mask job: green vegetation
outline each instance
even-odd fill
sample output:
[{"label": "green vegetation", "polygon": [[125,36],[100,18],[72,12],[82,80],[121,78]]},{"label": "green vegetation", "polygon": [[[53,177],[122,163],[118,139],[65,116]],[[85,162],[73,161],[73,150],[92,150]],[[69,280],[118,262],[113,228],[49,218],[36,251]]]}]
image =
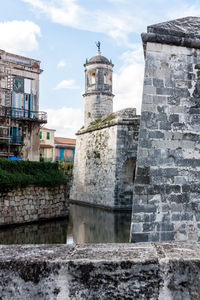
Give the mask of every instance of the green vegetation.
[{"label": "green vegetation", "polygon": [[73,162],[69,162],[62,160],[64,161],[57,162],[59,163],[59,167],[65,175],[67,179],[71,179],[73,174]]},{"label": "green vegetation", "polygon": [[96,159],[100,159],[100,152],[96,151],[92,152],[94,153],[94,158]]},{"label": "green vegetation", "polygon": [[102,119],[101,118],[97,118],[97,119],[91,122],[89,126],[89,127],[92,126],[99,125],[102,121]]},{"label": "green vegetation", "polygon": [[88,127],[86,129],[83,125],[81,128],[77,133],[81,133],[82,129],[84,131],[93,130],[103,127],[103,126],[113,124],[110,122],[116,118],[116,114],[114,113],[113,113],[109,115],[104,119],[100,118],[98,118],[90,123]]},{"label": "green vegetation", "polygon": [[0,159],[0,193],[9,191],[18,188],[23,188],[32,185],[52,187],[67,182],[67,177],[64,173],[59,167],[58,163],[44,162],[20,161],[8,161],[4,159]]},{"label": "green vegetation", "polygon": [[95,129],[101,127],[105,125],[107,125],[111,124],[111,121],[115,119],[116,115],[116,114],[113,113],[109,115],[104,119],[102,121],[102,118],[99,118],[94,121],[90,123],[89,127],[86,129]]}]

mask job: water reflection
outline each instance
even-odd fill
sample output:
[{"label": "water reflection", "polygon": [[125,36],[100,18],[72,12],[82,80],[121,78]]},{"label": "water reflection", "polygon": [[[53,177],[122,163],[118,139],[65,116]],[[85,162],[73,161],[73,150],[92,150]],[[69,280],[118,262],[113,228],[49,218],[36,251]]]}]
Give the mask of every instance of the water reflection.
[{"label": "water reflection", "polygon": [[120,213],[107,211],[100,209],[82,206],[74,204],[70,206],[70,216],[68,219],[44,222],[36,223],[27,225],[13,226],[6,228],[0,228],[0,244],[58,244],[87,243],[123,243],[129,241],[129,236],[131,217],[131,212],[122,212]]},{"label": "water reflection", "polygon": [[68,223],[67,219],[62,220],[52,221],[31,224],[25,225],[12,226],[8,228],[0,228],[0,244],[66,244]]},{"label": "water reflection", "polygon": [[86,207],[78,205],[71,205],[70,209],[71,217],[73,221],[73,229],[72,227],[73,238],[75,243],[124,243],[129,241],[130,228],[131,218],[131,212],[113,212],[91,207]]}]

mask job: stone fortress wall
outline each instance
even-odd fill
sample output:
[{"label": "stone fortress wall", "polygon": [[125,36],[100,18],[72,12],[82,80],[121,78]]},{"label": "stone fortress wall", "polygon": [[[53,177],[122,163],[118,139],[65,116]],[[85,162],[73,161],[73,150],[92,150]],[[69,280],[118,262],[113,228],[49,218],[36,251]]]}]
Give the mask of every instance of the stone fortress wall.
[{"label": "stone fortress wall", "polygon": [[132,208],[133,189],[133,185],[135,177],[135,172],[137,155],[138,137],[140,121],[140,117],[136,115],[136,109],[130,108],[122,110],[115,113],[118,117],[117,126],[116,153],[116,169],[115,196],[115,206],[123,209],[128,208]]},{"label": "stone fortress wall", "polygon": [[32,222],[41,220],[68,216],[68,212],[67,189],[65,185],[61,185],[56,187],[47,187],[29,186],[25,188],[21,189],[14,190],[0,195],[0,226],[3,225],[18,224]]},{"label": "stone fortress wall", "polygon": [[140,126],[136,177],[134,189],[132,227],[132,242],[145,241],[164,241],[168,240],[185,241],[200,241],[200,137],[200,29],[200,18],[189,17],[147,27],[149,32],[142,34],[145,54],[145,72],[143,96],[141,120]]},{"label": "stone fortress wall", "polygon": [[[76,151],[74,163],[73,182],[70,194],[70,199],[73,200],[95,205],[114,206],[115,177],[116,167],[115,155],[116,151],[116,139],[117,133],[116,126],[111,126],[95,130],[78,134],[77,136],[76,143]],[[105,190],[105,183],[106,182],[107,187]]]},{"label": "stone fortress wall", "polygon": [[[76,152],[74,164],[74,178],[70,194],[71,201],[77,202],[115,209],[131,209],[132,205],[133,176],[136,162],[137,144],[139,125],[139,119],[135,113],[135,109],[126,109],[110,115],[103,120],[80,131],[77,135]],[[127,172],[132,175],[127,176]]]}]

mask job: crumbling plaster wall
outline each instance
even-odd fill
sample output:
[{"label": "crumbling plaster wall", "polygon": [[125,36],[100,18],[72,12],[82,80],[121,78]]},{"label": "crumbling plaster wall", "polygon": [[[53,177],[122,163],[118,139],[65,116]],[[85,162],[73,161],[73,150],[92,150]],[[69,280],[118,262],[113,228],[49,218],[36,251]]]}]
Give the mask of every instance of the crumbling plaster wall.
[{"label": "crumbling plaster wall", "polygon": [[[15,76],[31,79],[31,94],[36,96],[34,104],[31,109],[33,111],[39,111],[39,76],[42,71],[40,68],[40,62],[29,58],[20,56],[13,54],[0,50],[0,66],[1,72],[6,74],[6,76],[1,76],[0,84],[3,89],[11,88],[11,91],[13,91],[12,83]],[[18,118],[14,113],[11,119],[11,126],[18,126],[22,127],[23,137],[23,143],[16,145],[11,145],[11,149],[15,155],[19,156],[19,151],[22,155],[22,159],[25,160],[39,161],[39,150],[40,144],[39,129],[40,125],[34,118],[30,121],[25,120],[22,116]],[[5,100],[6,95],[5,91],[1,90],[1,105],[12,106],[13,96],[10,99],[10,104],[8,105]],[[29,109],[23,106],[19,109]]]},{"label": "crumbling plaster wall", "polygon": [[24,135],[23,143],[24,145],[22,149],[22,159],[25,160],[35,161],[39,161],[40,137],[40,124],[33,122],[23,122],[23,137]]}]

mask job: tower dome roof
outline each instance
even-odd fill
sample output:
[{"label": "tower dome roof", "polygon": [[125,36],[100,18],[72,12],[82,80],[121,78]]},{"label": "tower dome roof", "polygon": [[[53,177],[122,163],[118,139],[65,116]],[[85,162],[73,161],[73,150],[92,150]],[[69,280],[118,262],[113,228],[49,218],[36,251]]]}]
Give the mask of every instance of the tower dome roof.
[{"label": "tower dome roof", "polygon": [[85,66],[86,65],[98,63],[105,64],[113,66],[112,61],[110,61],[104,56],[102,56],[100,51],[99,50],[96,56],[94,56],[87,61],[86,62]]},{"label": "tower dome roof", "polygon": [[101,55],[97,55],[95,56],[91,58],[90,58],[88,62],[91,63],[103,63],[110,64],[109,60],[105,57]]}]

